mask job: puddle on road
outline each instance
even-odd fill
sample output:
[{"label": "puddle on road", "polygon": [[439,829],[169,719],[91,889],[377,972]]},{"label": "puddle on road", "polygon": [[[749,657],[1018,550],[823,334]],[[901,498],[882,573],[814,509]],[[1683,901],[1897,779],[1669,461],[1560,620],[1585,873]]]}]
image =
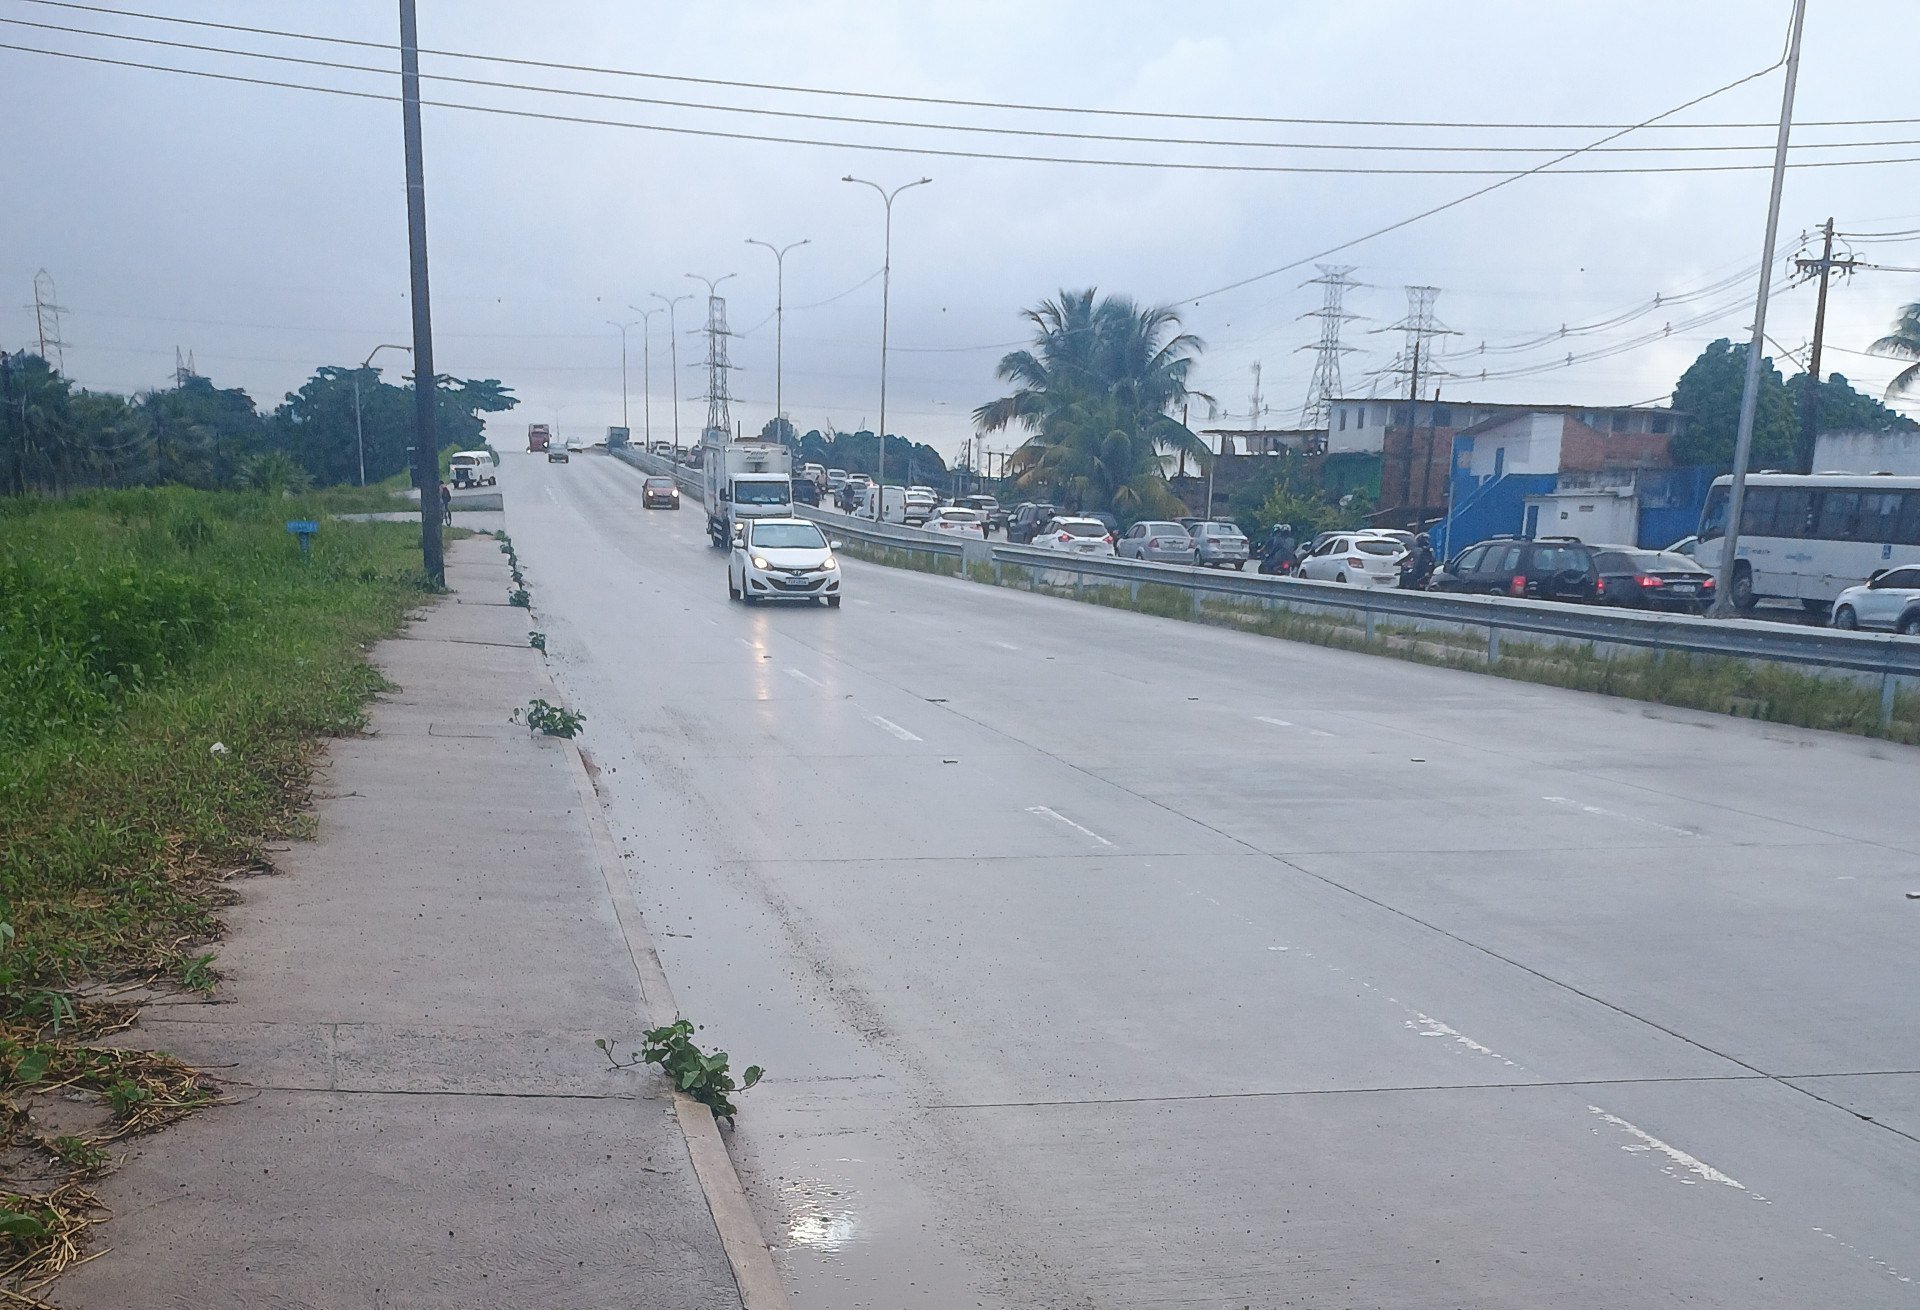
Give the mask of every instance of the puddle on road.
[{"label": "puddle on road", "polygon": [[842,1251],[862,1236],[863,1226],[851,1203],[855,1194],[850,1189],[838,1189],[820,1181],[798,1180],[785,1183],[781,1189],[786,1212],[786,1236],[788,1249],[804,1249],[826,1253]]}]

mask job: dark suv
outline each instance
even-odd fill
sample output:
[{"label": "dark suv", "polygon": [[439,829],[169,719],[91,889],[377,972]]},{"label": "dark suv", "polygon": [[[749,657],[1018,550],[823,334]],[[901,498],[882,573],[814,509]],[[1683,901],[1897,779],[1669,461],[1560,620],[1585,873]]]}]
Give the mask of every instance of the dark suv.
[{"label": "dark suv", "polygon": [[1496,537],[1467,548],[1433,576],[1431,588],[1439,591],[1488,593],[1536,599],[1590,603],[1597,598],[1599,573],[1593,548],[1572,537],[1546,537],[1531,539]]},{"label": "dark suv", "polygon": [[1006,525],[1006,537],[1009,542],[1017,544],[1031,544],[1033,537],[1042,530],[1059,512],[1055,506],[1047,502],[1033,503],[1029,502],[1018,505]]}]

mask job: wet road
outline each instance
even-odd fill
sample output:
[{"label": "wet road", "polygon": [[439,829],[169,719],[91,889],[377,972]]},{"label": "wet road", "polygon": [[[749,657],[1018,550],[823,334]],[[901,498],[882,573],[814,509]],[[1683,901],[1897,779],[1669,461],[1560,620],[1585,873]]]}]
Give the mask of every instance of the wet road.
[{"label": "wet road", "polygon": [[732,1146],[800,1307],[1513,1307],[1920,1305],[1920,901],[1920,752],[1296,645],[853,563],[844,609],[749,609],[726,601],[722,557],[703,543],[698,510],[642,512],[636,471],[598,456],[555,467],[515,454],[501,469],[508,519],[562,683],[584,710],[614,818],[680,1003],[714,1041],[772,1073],[747,1099]]}]

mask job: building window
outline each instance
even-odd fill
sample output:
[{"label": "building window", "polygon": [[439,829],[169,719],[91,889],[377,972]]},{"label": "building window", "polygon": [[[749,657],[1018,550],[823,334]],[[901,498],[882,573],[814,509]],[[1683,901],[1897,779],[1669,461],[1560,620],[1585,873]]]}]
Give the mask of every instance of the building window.
[{"label": "building window", "polygon": [[1505,456],[1506,452],[1504,447],[1497,447],[1495,453],[1493,476],[1496,480],[1504,476],[1505,466]]},{"label": "building window", "polygon": [[1451,409],[1447,407],[1436,406],[1431,409],[1431,424],[1436,427],[1451,427],[1453,423],[1453,415]]},{"label": "building window", "polygon": [[1625,433],[1631,430],[1631,416],[1623,413],[1617,413],[1612,416],[1611,430],[1615,433]]},{"label": "building window", "polygon": [[1341,407],[1339,411],[1339,430],[1344,432],[1347,428],[1348,412],[1345,407]]},{"label": "building window", "polygon": [[1663,414],[1652,416],[1650,428],[1652,433],[1662,435],[1670,433],[1671,424],[1670,416]]}]

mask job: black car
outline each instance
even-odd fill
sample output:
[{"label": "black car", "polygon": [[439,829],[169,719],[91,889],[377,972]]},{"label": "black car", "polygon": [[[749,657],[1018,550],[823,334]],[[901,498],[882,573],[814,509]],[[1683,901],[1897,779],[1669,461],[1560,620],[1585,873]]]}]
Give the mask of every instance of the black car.
[{"label": "black car", "polygon": [[1591,602],[1598,596],[1599,580],[1595,548],[1570,537],[1547,537],[1532,539],[1496,537],[1469,547],[1433,575],[1429,588],[1436,591],[1486,593],[1545,600]]},{"label": "black car", "polygon": [[813,507],[818,507],[821,499],[821,492],[818,484],[809,478],[801,477],[792,480],[793,499],[795,504],[802,504]]},{"label": "black car", "polygon": [[1716,582],[1712,574],[1689,558],[1679,554],[1628,547],[1597,547],[1595,561],[1599,572],[1598,599],[1604,604],[1704,613],[1714,602]]},{"label": "black car", "polygon": [[1006,535],[1009,542],[1017,544],[1031,544],[1032,540],[1059,512],[1053,504],[1044,502],[1027,502],[1017,506],[1007,524]]}]

